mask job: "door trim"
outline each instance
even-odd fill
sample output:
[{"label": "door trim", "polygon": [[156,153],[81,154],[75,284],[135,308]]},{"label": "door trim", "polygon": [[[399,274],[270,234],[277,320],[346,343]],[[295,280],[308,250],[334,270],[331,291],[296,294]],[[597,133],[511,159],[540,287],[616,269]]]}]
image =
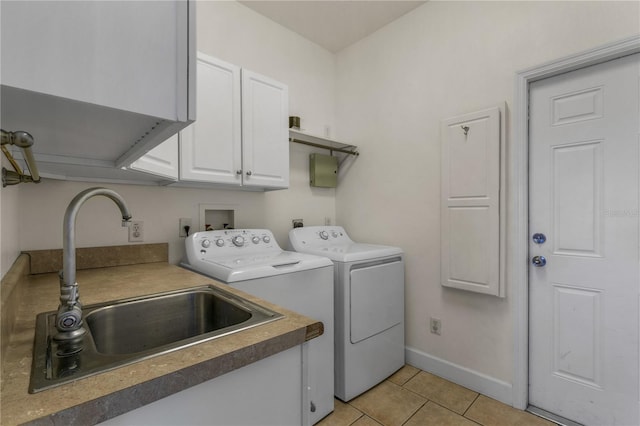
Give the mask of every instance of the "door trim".
[{"label": "door trim", "polygon": [[528,263],[528,224],[529,220],[528,209],[528,135],[529,131],[528,124],[529,84],[535,81],[616,59],[640,52],[640,36],[635,36],[569,56],[518,72],[515,81],[512,137],[508,152],[509,167],[507,173],[508,184],[507,243],[507,282],[511,283],[510,290],[512,294],[511,303],[512,317],[514,322],[513,349],[513,407],[526,410],[528,403],[528,342],[529,338],[528,327],[529,310]]}]

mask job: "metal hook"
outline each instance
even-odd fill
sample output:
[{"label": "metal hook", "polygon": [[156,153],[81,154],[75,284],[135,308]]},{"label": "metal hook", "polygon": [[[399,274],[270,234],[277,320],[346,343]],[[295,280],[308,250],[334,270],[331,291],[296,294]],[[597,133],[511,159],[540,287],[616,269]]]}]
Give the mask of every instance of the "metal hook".
[{"label": "metal hook", "polygon": [[464,131],[464,135],[467,136],[470,129],[470,127],[468,126],[461,125],[462,130]]}]

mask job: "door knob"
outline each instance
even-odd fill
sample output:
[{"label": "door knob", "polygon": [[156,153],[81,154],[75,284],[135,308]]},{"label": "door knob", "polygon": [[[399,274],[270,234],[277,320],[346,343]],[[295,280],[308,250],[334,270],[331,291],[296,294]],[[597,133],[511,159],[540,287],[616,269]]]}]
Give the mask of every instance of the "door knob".
[{"label": "door knob", "polygon": [[546,264],[546,258],[543,256],[534,256],[532,259],[532,264],[536,267],[544,267]]}]

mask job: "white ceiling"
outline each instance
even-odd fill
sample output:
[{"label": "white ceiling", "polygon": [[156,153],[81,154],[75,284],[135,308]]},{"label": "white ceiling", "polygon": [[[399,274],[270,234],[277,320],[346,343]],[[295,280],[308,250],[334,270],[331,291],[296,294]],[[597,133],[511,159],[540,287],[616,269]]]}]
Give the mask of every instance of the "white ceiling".
[{"label": "white ceiling", "polygon": [[372,33],[415,8],[421,5],[426,1],[386,0],[362,0],[358,1],[346,0],[312,0],[290,1],[254,0],[250,1],[239,1],[244,5],[299,34],[332,52],[337,52]]}]

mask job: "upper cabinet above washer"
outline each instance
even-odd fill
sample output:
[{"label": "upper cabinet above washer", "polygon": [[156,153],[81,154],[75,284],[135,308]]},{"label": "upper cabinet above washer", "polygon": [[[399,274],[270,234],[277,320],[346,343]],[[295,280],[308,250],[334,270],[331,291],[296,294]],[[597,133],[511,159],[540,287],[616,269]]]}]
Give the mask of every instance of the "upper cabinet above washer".
[{"label": "upper cabinet above washer", "polygon": [[275,189],[289,187],[288,101],[288,86],[254,72],[242,69],[242,154],[243,186]]},{"label": "upper cabinet above washer", "polygon": [[42,175],[69,178],[91,175],[93,169],[102,169],[95,175],[115,173],[185,127],[195,119],[195,6],[191,1],[54,1],[2,1],[0,5],[1,26],[2,128],[11,131],[23,130],[32,134],[35,141],[33,148]]},{"label": "upper cabinet above washer", "polygon": [[289,184],[288,107],[288,87],[284,84],[199,52],[197,70],[198,92],[198,108],[197,121],[180,133],[180,186],[192,186],[193,182],[210,185],[253,190],[267,190],[288,188]]}]

